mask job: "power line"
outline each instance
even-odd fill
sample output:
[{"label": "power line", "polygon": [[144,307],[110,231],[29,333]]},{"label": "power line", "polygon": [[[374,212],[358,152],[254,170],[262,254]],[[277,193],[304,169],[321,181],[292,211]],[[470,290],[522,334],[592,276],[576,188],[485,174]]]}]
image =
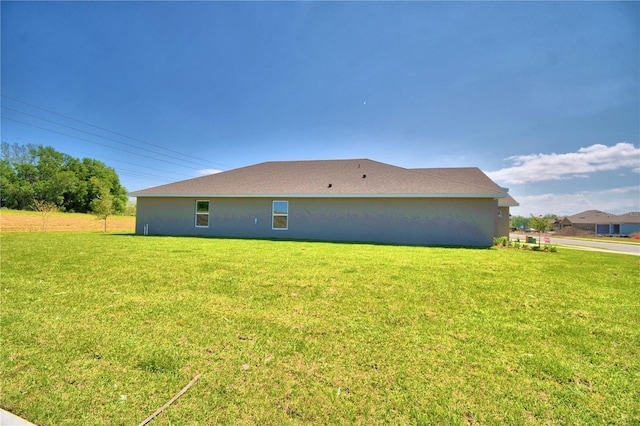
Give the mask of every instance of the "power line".
[{"label": "power line", "polygon": [[132,170],[124,169],[117,167],[112,168],[117,171],[118,171],[119,174],[124,174],[129,176],[147,178],[165,182],[168,181],[164,177],[156,175],[138,172]]},{"label": "power line", "polygon": [[76,139],[91,143],[97,145],[120,151],[157,161],[161,161],[170,164],[191,169],[198,170],[198,169],[191,166],[187,166],[182,164],[175,163],[170,161],[149,156],[138,153],[120,148],[115,147],[93,141],[64,133],[54,130],[28,123],[12,118],[2,115],[1,118],[12,121],[35,128],[36,128]]},{"label": "power line", "polygon": [[[133,163],[117,159],[106,157],[102,155],[94,155],[94,154],[78,150],[74,150],[74,153],[83,155],[88,156],[93,159],[106,162],[115,162],[129,165],[134,166],[139,168],[143,168],[169,174],[174,175],[180,176],[181,179],[187,179],[194,177],[183,173],[173,171],[169,171],[162,169],[148,166],[143,164]],[[174,178],[169,178],[165,176],[149,175],[155,177],[162,178],[162,180],[174,180]],[[27,143],[39,144],[38,143],[26,138],[21,138]],[[135,173],[145,174],[141,172],[137,172]],[[120,167],[111,167],[115,169]]]},{"label": "power line", "polygon": [[[143,140],[139,139],[117,132],[80,120],[39,106],[34,105],[18,99],[4,95],[0,95],[2,97],[28,106],[37,109],[74,121],[86,125],[135,141],[151,146],[186,157],[202,161],[201,158],[193,156],[155,144],[150,143]],[[211,161],[207,163],[225,167],[229,166]]]},{"label": "power line", "polygon": [[[123,161],[119,159],[110,158],[100,155],[96,156],[93,154],[81,151],[74,150],[74,153],[89,156],[89,158],[105,162],[115,162],[134,166],[138,168],[143,168],[173,175],[179,176],[179,179],[184,180],[195,177],[177,172],[173,172],[140,164]],[[109,167],[115,170],[117,170],[119,175],[123,175],[137,177],[150,178],[153,180],[164,182],[177,180],[175,178],[171,178],[166,175],[162,176],[156,174],[152,174],[124,169],[118,166],[113,166],[112,163],[108,164],[104,163]],[[33,143],[33,141],[22,138],[27,143]]]},{"label": "power line", "polygon": [[[174,181],[175,179],[168,178],[167,176],[161,176],[156,174],[146,173],[134,170],[125,169],[118,166],[114,166],[106,165],[111,169],[115,170],[119,176],[126,176],[139,178],[143,178],[148,180],[152,180],[165,183],[169,181]],[[137,164],[114,159],[98,156],[91,159],[100,160],[108,160],[145,168],[162,172],[166,172],[166,170],[159,169]],[[85,152],[75,151],[77,153],[87,155],[92,155]],[[183,175],[182,179],[188,179],[192,177],[190,176],[184,177]]]},{"label": "power line", "polygon": [[[117,159],[110,158],[102,156],[97,156],[95,159],[103,161],[110,161],[130,165],[137,167],[141,167],[147,169],[157,171],[164,173],[168,173],[182,176],[184,179],[188,179],[193,176],[184,177],[184,174],[180,173],[172,172],[168,172],[165,170],[148,166],[124,161]],[[79,154],[94,156],[93,155],[85,152],[79,151],[74,151]],[[169,178],[163,177],[164,180]],[[113,167],[116,168],[118,167]]]},{"label": "power line", "polygon": [[9,107],[2,105],[2,109],[6,109],[12,111],[50,123],[73,130],[81,132],[93,136],[108,140],[127,146],[144,151],[163,156],[187,163],[195,164],[201,167],[208,166],[203,163],[199,163],[199,164],[189,160],[185,160],[177,157],[155,151],[145,148],[137,147],[137,146],[114,139],[80,129],[70,126],[51,120],[44,118]]}]

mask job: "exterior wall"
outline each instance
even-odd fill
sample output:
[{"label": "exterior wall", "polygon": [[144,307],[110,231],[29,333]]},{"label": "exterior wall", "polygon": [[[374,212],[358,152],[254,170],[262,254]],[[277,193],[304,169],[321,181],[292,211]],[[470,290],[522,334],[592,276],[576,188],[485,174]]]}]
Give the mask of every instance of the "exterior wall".
[{"label": "exterior wall", "polygon": [[620,235],[629,235],[635,232],[639,232],[640,230],[640,223],[624,223],[620,224]]},{"label": "exterior wall", "polygon": [[[491,246],[496,229],[497,200],[491,199],[451,199],[439,198],[429,199],[407,198],[277,198],[288,202],[288,230],[272,230],[272,198],[210,198],[209,228],[195,228],[195,200],[207,200],[207,198],[177,198],[139,197],[137,202],[136,234],[143,234],[146,224],[149,235],[193,235],[246,238],[274,238],[388,243],[426,245],[478,246],[484,247]],[[508,228],[508,212],[506,218]]]},{"label": "exterior wall", "polygon": [[640,231],[640,224],[632,223],[620,223],[613,222],[609,223],[589,224],[574,224],[573,226],[576,228],[595,232],[599,235],[618,235],[627,236],[635,232]]},{"label": "exterior wall", "polygon": [[503,207],[498,207],[498,211],[499,213],[496,217],[496,230],[494,236],[496,237],[509,236],[510,209],[507,205]]},{"label": "exterior wall", "polygon": [[638,231],[640,231],[640,224],[618,223],[613,222],[608,224],[596,224],[597,234],[604,235],[621,235],[626,236]]},{"label": "exterior wall", "polygon": [[577,224],[573,224],[574,228],[595,232],[595,224],[586,224],[581,223]]}]

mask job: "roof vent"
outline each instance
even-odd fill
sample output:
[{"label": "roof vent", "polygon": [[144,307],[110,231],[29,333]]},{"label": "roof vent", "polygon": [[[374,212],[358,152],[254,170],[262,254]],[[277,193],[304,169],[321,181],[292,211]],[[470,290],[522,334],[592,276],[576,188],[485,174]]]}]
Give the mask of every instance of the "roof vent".
[{"label": "roof vent", "polygon": [[332,185],[330,182],[327,187],[330,188],[332,187]]},{"label": "roof vent", "polygon": [[365,175],[364,173],[362,176],[363,179],[367,177],[366,173]]}]

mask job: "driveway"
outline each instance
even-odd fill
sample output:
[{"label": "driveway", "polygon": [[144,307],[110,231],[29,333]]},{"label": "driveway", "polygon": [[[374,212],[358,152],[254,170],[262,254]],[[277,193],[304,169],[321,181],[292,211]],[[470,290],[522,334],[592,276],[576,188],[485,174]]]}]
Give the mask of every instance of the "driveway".
[{"label": "driveway", "polygon": [[11,413],[4,410],[0,409],[0,426],[34,426],[33,424],[19,417],[14,415]]}]

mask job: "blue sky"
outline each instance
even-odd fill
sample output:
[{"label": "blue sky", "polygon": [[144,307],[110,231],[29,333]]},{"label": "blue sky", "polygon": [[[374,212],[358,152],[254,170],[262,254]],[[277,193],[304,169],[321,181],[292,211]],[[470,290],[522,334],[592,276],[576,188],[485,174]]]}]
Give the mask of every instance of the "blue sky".
[{"label": "blue sky", "polygon": [[640,2],[13,2],[1,1],[2,140],[11,143],[48,145],[73,156],[97,158],[117,170],[124,186],[131,191],[222,170],[273,160],[368,158],[404,167],[479,167],[510,192],[522,204],[511,213],[523,215],[547,213],[572,214],[591,208],[620,213],[640,209]]}]

